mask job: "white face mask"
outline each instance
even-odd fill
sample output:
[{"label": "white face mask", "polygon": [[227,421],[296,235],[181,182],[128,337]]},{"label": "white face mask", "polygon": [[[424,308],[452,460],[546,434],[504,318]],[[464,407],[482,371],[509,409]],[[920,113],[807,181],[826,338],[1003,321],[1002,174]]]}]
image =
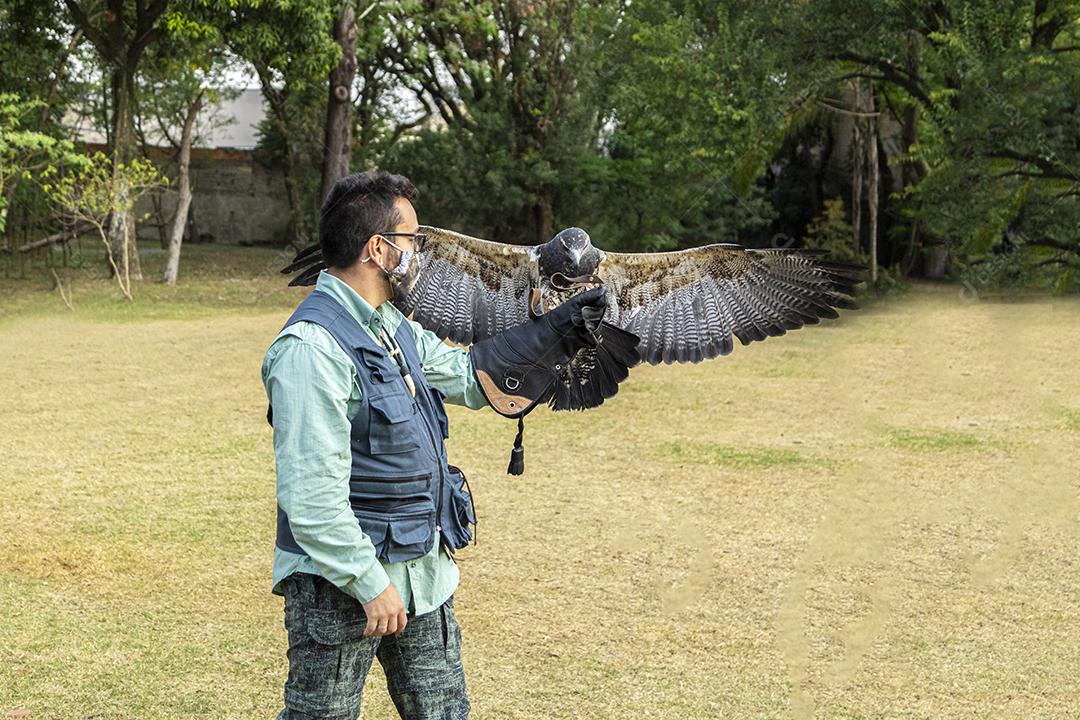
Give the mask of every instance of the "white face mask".
[{"label": "white face mask", "polygon": [[413,251],[401,248],[387,239],[383,238],[386,243],[399,250],[400,254],[400,258],[398,263],[393,269],[388,271],[385,267],[371,256],[361,262],[366,262],[372,259],[386,275],[394,296],[397,297],[401,295],[404,289],[403,285],[408,276],[409,270],[414,253]]}]

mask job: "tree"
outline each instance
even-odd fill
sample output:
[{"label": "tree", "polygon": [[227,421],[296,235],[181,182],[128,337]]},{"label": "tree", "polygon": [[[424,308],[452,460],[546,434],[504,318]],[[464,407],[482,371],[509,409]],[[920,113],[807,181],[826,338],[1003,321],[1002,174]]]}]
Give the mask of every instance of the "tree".
[{"label": "tree", "polygon": [[[1064,269],[1075,265],[1080,246],[1074,229],[1080,224],[1080,157],[1080,116],[1074,79],[1080,74],[1080,2],[1044,0],[921,0],[864,5],[850,0],[825,0],[800,7],[792,25],[804,33],[788,46],[798,49],[800,59],[827,77],[859,77],[876,84],[885,110],[904,125],[903,170],[902,216],[913,230],[891,236],[915,238],[949,251],[955,269],[968,271],[979,282],[1001,274],[978,272],[979,265],[1043,267],[1044,282],[1056,287]],[[996,262],[999,256],[1011,256],[1011,263]],[[1030,273],[1016,272],[1016,278],[1031,278]]]},{"label": "tree", "polygon": [[[146,89],[145,100],[140,105],[140,115],[145,123],[153,122],[155,134],[174,148],[176,157],[178,202],[172,221],[167,246],[168,254],[161,282],[172,285],[177,281],[182,243],[192,198],[189,172],[192,146],[196,139],[196,122],[207,102],[216,103],[225,97],[233,97],[236,91],[227,89],[225,75],[228,59],[221,36],[215,28],[197,15],[175,13],[167,19],[170,33],[149,49],[139,76],[140,86]],[[202,126],[204,132],[212,128],[216,120],[212,118]],[[179,127],[181,133],[177,137],[174,130]]]},{"label": "tree", "polygon": [[353,108],[351,94],[357,68],[356,49],[357,30],[355,11],[351,4],[345,4],[339,10],[333,26],[333,39],[341,48],[340,60],[330,72],[329,79],[320,200],[325,199],[336,181],[348,173],[352,147]]},{"label": "tree", "polygon": [[611,160],[610,183],[601,187],[606,198],[596,201],[605,232],[625,248],[660,250],[719,242],[762,243],[777,210],[766,201],[760,180],[789,127],[798,127],[810,78],[801,66],[784,63],[787,29],[776,21],[787,14],[791,3],[779,1],[714,3],[664,0],[630,5],[605,53],[604,84],[609,90],[603,149]]},{"label": "tree", "polygon": [[139,197],[163,181],[151,163],[136,157],[130,163],[118,166],[99,151],[86,162],[82,163],[72,172],[61,173],[52,165],[43,172],[43,178],[49,181],[43,186],[52,199],[65,210],[71,223],[89,225],[102,240],[112,272],[125,299],[132,300],[130,267],[122,264],[121,259],[130,255],[129,246],[134,244],[134,237],[126,233],[127,225],[122,225],[121,246],[114,252],[112,239],[108,234],[110,218],[131,213]]},{"label": "tree", "polygon": [[435,0],[388,5],[386,22],[393,34],[387,45],[385,65],[413,95],[425,115],[438,117],[445,130],[432,128],[419,131],[420,142],[396,146],[389,157],[408,169],[441,200],[428,214],[472,217],[476,231],[526,242],[545,242],[551,237],[560,201],[569,200],[593,173],[601,117],[597,82],[600,54],[623,5],[611,1],[481,2],[463,5]]},{"label": "tree", "polygon": [[[26,101],[11,93],[0,93],[0,233],[4,232],[7,224],[9,207],[8,202],[10,186],[20,180],[29,179],[63,164],[78,164],[82,161],[70,141],[23,127],[24,117],[33,115],[43,105],[43,101]],[[15,251],[13,244],[8,247],[9,251]]]},{"label": "tree", "polygon": [[[4,58],[3,71],[0,75],[0,93],[8,93],[35,105],[34,110],[18,113],[20,131],[33,131],[58,140],[71,137],[60,122],[66,111],[79,96],[81,87],[68,81],[71,59],[78,54],[82,33],[65,22],[64,13],[57,13],[55,3],[32,0],[0,0],[0,55]],[[18,174],[9,176],[0,198],[6,210],[8,220],[4,232],[9,248],[16,244],[15,232],[46,225],[52,215],[35,184],[23,185]],[[11,214],[17,208],[22,212],[14,223]]]},{"label": "tree", "polygon": [[137,154],[134,118],[136,99],[135,75],[146,48],[161,39],[165,32],[163,17],[171,0],[130,1],[126,0],[104,0],[104,4],[92,0],[64,0],[73,22],[93,45],[110,76],[111,150],[117,206],[129,208],[124,214],[109,218],[110,253],[110,269],[114,268],[126,278],[142,279],[137,243],[127,241],[134,236],[134,219],[130,210],[134,205],[121,200],[129,190],[124,186],[125,176],[121,169],[128,166]]},{"label": "tree", "polygon": [[217,13],[223,38],[230,51],[253,66],[269,111],[269,123],[263,127],[262,149],[281,159],[290,209],[293,243],[302,246],[309,242],[311,221],[319,205],[319,171],[323,156],[322,138],[325,130],[325,88],[330,69],[338,62],[341,49],[334,41],[331,29],[335,18],[330,2],[323,0],[270,0],[258,3],[234,4],[228,0],[214,0],[209,6]]}]

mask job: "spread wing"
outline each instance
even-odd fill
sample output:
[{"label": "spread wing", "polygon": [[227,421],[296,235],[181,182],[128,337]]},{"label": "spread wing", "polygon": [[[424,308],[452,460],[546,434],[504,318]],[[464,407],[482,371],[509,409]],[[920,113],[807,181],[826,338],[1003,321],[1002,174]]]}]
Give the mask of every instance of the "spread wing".
[{"label": "spread wing", "polygon": [[[440,337],[464,344],[471,344],[528,320],[527,309],[529,290],[538,283],[537,248],[494,242],[435,227],[421,226],[418,231],[428,235],[423,251],[416,255],[417,270],[404,299],[395,303],[400,310]],[[289,285],[312,285],[320,272],[325,267],[317,244],[301,251],[281,273],[299,272]]]},{"label": "spread wing", "polygon": [[854,288],[862,279],[862,267],[822,259],[820,252],[807,250],[749,249],[721,243],[681,251],[637,254],[606,253],[598,271],[609,288],[609,321],[641,337],[638,349],[642,359],[650,363],[695,362],[732,352],[734,336],[744,345],[837,316],[836,308],[854,308]]},{"label": "spread wing", "polygon": [[434,227],[420,227],[429,236],[422,252],[418,254],[419,267],[418,276],[403,301],[397,305],[400,310],[440,337],[464,344],[471,344],[528,321],[527,308],[530,289],[538,284],[537,248],[530,246],[522,246],[489,241]]}]

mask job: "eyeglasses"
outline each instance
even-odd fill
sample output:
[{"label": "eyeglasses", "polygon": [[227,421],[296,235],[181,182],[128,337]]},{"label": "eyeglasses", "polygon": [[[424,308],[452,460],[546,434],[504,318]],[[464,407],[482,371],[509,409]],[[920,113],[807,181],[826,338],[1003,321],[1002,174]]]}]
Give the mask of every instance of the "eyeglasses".
[{"label": "eyeglasses", "polygon": [[429,234],[421,233],[391,232],[380,233],[378,234],[385,236],[404,236],[411,237],[413,242],[415,252],[422,252],[423,248],[428,237]]}]

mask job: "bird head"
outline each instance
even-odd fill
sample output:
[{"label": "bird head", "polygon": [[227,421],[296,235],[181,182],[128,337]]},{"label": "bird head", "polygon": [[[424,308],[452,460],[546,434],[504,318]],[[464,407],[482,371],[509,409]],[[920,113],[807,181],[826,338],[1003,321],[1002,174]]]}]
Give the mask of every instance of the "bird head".
[{"label": "bird head", "polygon": [[569,276],[593,273],[599,261],[599,254],[592,245],[589,235],[582,228],[570,227],[559,232],[547,243],[542,252],[545,268],[549,273],[560,272]]}]

